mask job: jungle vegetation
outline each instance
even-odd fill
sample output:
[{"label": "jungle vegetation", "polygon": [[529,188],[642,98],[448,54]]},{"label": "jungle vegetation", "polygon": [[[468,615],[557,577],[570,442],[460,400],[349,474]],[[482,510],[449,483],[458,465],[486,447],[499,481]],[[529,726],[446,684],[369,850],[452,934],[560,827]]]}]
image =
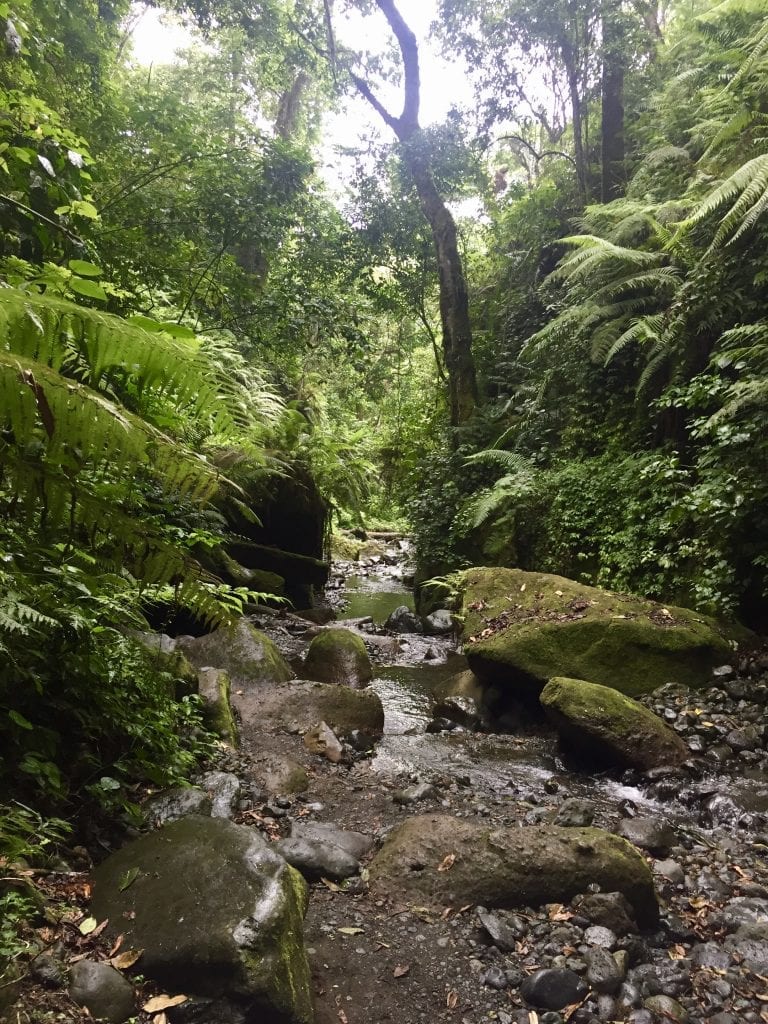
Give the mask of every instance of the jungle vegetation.
[{"label": "jungle vegetation", "polygon": [[[5,835],[40,842],[39,814],[87,818],[99,810],[131,815],[140,785],[182,779],[210,744],[194,697],[172,700],[173,677],[131,638],[157,602],[184,608],[209,626],[227,621],[266,594],[226,584],[200,562],[226,535],[220,506],[277,475],[311,475],[340,527],[393,522],[416,538],[421,579],[480,563],[530,567],[764,624],[768,586],[768,264],[768,0],[438,0],[432,36],[471,83],[474,98],[425,128],[419,105],[432,83],[405,7],[390,0],[169,1],[161,7],[187,24],[193,43],[172,63],[150,68],[134,59],[130,31],[143,6],[124,0],[0,0],[0,787]],[[319,173],[330,118],[356,95],[367,100],[380,131],[361,134],[342,196]],[[355,14],[392,42],[384,51],[345,45],[344,23]]]}]

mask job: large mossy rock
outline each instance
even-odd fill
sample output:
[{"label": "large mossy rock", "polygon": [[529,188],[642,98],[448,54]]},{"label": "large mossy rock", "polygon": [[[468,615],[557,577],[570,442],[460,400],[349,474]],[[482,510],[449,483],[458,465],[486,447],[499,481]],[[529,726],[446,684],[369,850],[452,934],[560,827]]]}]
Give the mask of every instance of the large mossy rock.
[{"label": "large mossy rock", "polygon": [[545,825],[495,830],[445,815],[429,815],[409,818],[392,833],[369,866],[371,887],[376,891],[397,896],[430,899],[455,906],[470,904],[507,908],[566,902],[595,884],[604,892],[622,892],[632,905],[639,925],[652,926],[659,916],[650,869],[641,855],[627,841],[596,828],[567,828]]},{"label": "large mossy rock", "polygon": [[368,685],[373,675],[371,663],[364,642],[359,635],[348,629],[333,627],[325,630],[312,640],[304,666],[305,677],[327,683],[360,689]]},{"label": "large mossy rock", "polygon": [[565,740],[590,758],[645,770],[664,765],[679,763],[690,755],[686,744],[655,714],[640,704],[612,688],[580,680],[555,677],[547,684],[541,694],[540,701],[548,717]]},{"label": "large mossy rock", "polygon": [[92,912],[100,920],[109,919],[111,934],[123,933],[123,948],[142,949],[141,972],[169,989],[237,1008],[247,1021],[262,1024],[310,1024],[313,1018],[309,970],[303,942],[303,918],[309,901],[305,881],[255,831],[218,818],[186,817],[138,839],[111,856],[95,871]]},{"label": "large mossy rock", "polygon": [[579,584],[562,577],[514,569],[482,568],[467,570],[462,583],[465,651],[471,669],[485,682],[510,686],[522,696],[538,694],[549,679],[560,676],[586,679],[612,687],[630,696],[648,692],[670,681],[697,688],[709,684],[713,668],[729,660],[733,652],[727,632],[715,620],[692,611]]},{"label": "large mossy rock", "polygon": [[251,625],[246,618],[241,618],[233,627],[223,627],[202,637],[180,637],[176,644],[197,669],[212,667],[226,671],[235,686],[242,687],[251,684],[262,684],[282,682],[293,677],[294,673],[271,639]]}]

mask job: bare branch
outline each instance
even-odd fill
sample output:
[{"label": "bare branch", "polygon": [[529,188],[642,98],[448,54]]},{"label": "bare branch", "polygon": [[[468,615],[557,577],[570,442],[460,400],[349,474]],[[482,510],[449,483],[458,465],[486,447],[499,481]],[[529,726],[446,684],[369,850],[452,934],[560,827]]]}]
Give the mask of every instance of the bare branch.
[{"label": "bare branch", "polygon": [[396,6],[394,0],[376,0],[378,6],[385,16],[397,40],[403,58],[404,76],[404,107],[400,118],[401,130],[408,136],[418,129],[420,101],[420,73],[418,47],[415,35],[403,18]]},{"label": "bare branch", "polygon": [[359,93],[363,96],[389,127],[399,135],[400,128],[400,124],[399,120],[391,115],[375,95],[365,80],[358,76],[354,72],[350,71],[350,76]]}]

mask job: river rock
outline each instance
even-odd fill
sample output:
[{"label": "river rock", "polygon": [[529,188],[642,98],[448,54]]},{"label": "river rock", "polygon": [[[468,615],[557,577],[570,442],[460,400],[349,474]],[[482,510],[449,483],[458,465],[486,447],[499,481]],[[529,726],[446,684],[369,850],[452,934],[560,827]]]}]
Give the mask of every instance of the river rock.
[{"label": "river rock", "polygon": [[291,837],[317,841],[336,846],[345,851],[353,857],[359,860],[365,856],[373,849],[374,843],[373,837],[356,831],[343,830],[331,824],[316,822],[309,822],[295,821],[291,828]]},{"label": "river rock", "polygon": [[667,995],[655,995],[644,1000],[644,1007],[663,1020],[674,1022],[674,1024],[686,1024],[689,1018],[686,1010],[679,1002]]},{"label": "river rock", "polygon": [[477,907],[477,919],[494,944],[501,952],[511,952],[515,950],[517,943],[523,932],[512,927],[496,915],[489,912],[484,908]]},{"label": "river rock", "polygon": [[237,776],[229,772],[213,771],[207,773],[200,778],[200,784],[210,796],[212,801],[211,816],[215,818],[222,818],[231,819],[235,817],[242,789],[240,781]]},{"label": "river rock", "polygon": [[402,605],[395,609],[389,616],[384,624],[384,628],[393,632],[404,634],[419,634],[424,632],[421,620],[408,606]]},{"label": "river rock", "polygon": [[422,782],[396,792],[393,797],[394,802],[401,805],[408,805],[431,799],[436,799],[437,795],[435,788],[430,784]]},{"label": "river rock", "polygon": [[197,671],[197,690],[202,702],[203,717],[207,727],[226,743],[235,747],[239,746],[239,734],[231,703],[231,681],[228,673],[224,670],[212,667],[206,667]]},{"label": "river rock", "polygon": [[436,636],[441,636],[448,635],[454,632],[455,624],[453,613],[446,609],[439,609],[424,618],[424,630],[427,635]]},{"label": "river rock", "polygon": [[373,674],[370,660],[362,638],[351,630],[340,628],[330,628],[321,632],[311,643],[304,666],[304,673],[308,678],[331,684],[342,685],[357,689],[366,687],[372,678]]},{"label": "river rock", "polygon": [[666,854],[671,847],[675,845],[676,839],[674,829],[664,821],[653,817],[636,817],[622,820],[617,827],[616,833],[636,845],[656,855],[662,856]]},{"label": "river rock", "polygon": [[318,839],[293,836],[276,843],[274,848],[294,867],[298,870],[310,881],[318,880],[325,877],[335,880],[342,880],[358,873],[360,868],[359,861],[350,853],[333,843]]},{"label": "river rock", "polygon": [[276,754],[268,755],[266,761],[261,768],[261,774],[265,790],[271,795],[291,795],[304,792],[309,788],[309,778],[304,767],[294,760],[286,756]]},{"label": "river rock", "polygon": [[543,968],[524,980],[520,993],[530,1005],[551,1010],[559,1010],[569,1005],[580,1002],[587,994],[588,988],[582,979],[573,971],[567,969]]},{"label": "river rock", "polygon": [[622,892],[584,893],[574,898],[573,905],[578,914],[598,926],[602,926],[619,936],[625,936],[637,931],[633,908]]},{"label": "river rock", "polygon": [[412,817],[394,829],[369,867],[372,888],[386,893],[414,895],[453,905],[472,903],[488,907],[516,907],[566,902],[596,884],[603,890],[623,892],[633,907],[636,918],[644,925],[656,923],[658,911],[651,872],[641,855],[626,841],[596,828],[561,828],[552,824],[494,830],[443,814]]},{"label": "river rock", "polygon": [[[551,677],[572,676],[615,688],[628,695],[638,695],[671,681],[694,687],[710,685],[712,669],[730,658],[731,648],[726,630],[713,619],[695,612],[591,587],[558,576],[500,568],[476,568],[465,571],[462,586],[465,650],[471,669],[485,682],[497,682],[522,694],[537,695]],[[481,636],[489,628],[490,636]]]},{"label": "river rock", "polygon": [[212,808],[212,800],[210,795],[201,788],[189,786],[179,786],[163,790],[152,796],[146,801],[143,808],[147,822],[159,826],[179,819],[189,815],[210,816]]},{"label": "river rock", "polygon": [[242,618],[232,627],[222,627],[211,633],[201,637],[179,637],[176,645],[198,669],[212,667],[225,670],[236,688],[284,681],[293,677],[294,673],[269,637],[255,628],[246,618]]},{"label": "river rock", "polygon": [[687,748],[681,739],[652,712],[614,688],[571,678],[555,677],[544,688],[539,698],[547,715],[563,738],[588,756],[643,770],[684,761],[688,756]]},{"label": "river rock", "polygon": [[337,764],[341,762],[344,756],[344,750],[343,745],[330,727],[324,721],[309,730],[304,734],[304,744],[311,753],[324,757],[333,763]]},{"label": "river rock", "polygon": [[595,815],[595,805],[590,801],[577,798],[568,798],[561,805],[554,818],[554,824],[563,827],[584,827],[589,826],[593,823]]},{"label": "river rock", "polygon": [[625,974],[617,961],[608,950],[600,947],[596,947],[587,951],[585,958],[587,965],[587,980],[592,989],[599,993],[614,994],[618,992],[624,979]]},{"label": "river rock", "polygon": [[115,969],[106,963],[84,960],[74,964],[71,973],[70,998],[81,1007],[85,1007],[93,1018],[106,1021],[110,1024],[122,1024],[137,1013],[132,985]]},{"label": "river rock", "polygon": [[273,690],[269,700],[254,700],[245,704],[243,714],[244,721],[247,714],[258,715],[262,722],[276,728],[303,731],[324,720],[338,736],[345,737],[356,731],[375,740],[380,739],[383,733],[384,721],[384,710],[379,696],[372,689],[354,690],[349,687],[305,681],[293,681]]},{"label": "river rock", "polygon": [[[92,911],[99,920],[110,919],[110,935],[124,934],[124,947],[142,949],[142,973],[174,991],[213,1000],[215,1005],[232,1006],[256,1019],[278,1020],[287,1024],[310,1024],[313,1018],[309,970],[303,943],[303,918],[308,902],[307,886],[301,876],[254,830],[221,819],[186,817],[136,840],[108,858],[95,872]],[[139,870],[133,882],[126,887],[123,879]],[[207,1019],[217,1019],[213,1009]]]}]

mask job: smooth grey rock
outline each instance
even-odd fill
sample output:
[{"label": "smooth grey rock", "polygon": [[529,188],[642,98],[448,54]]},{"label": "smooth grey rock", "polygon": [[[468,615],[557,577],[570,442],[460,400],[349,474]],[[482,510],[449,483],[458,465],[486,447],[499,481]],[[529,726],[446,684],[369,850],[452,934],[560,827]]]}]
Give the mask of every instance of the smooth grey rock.
[{"label": "smooth grey rock", "polygon": [[768,900],[751,897],[734,897],[726,904],[717,916],[717,923],[730,932],[734,931],[743,925],[756,924],[768,924]]},{"label": "smooth grey rock", "polygon": [[201,637],[181,637],[177,639],[177,646],[198,670],[209,667],[226,671],[235,687],[250,688],[266,683],[279,683],[293,678],[293,672],[272,641],[244,618],[231,627],[222,627],[211,633]]},{"label": "smooth grey rock", "polygon": [[395,609],[386,620],[384,628],[393,632],[405,634],[419,634],[423,632],[422,623],[418,616],[409,608],[405,604]]},{"label": "smooth grey rock", "polygon": [[347,851],[327,841],[302,838],[287,838],[275,844],[274,849],[307,878],[311,880],[317,880],[324,877],[334,880],[341,880],[357,874],[360,868],[359,861]]},{"label": "smooth grey rock", "polygon": [[212,799],[208,793],[198,787],[184,787],[180,786],[161,791],[149,798],[144,805],[145,816],[149,822],[158,825],[162,825],[190,815],[210,816],[212,809]]},{"label": "smooth grey rock", "polygon": [[658,854],[666,854],[676,841],[675,832],[667,823],[652,817],[636,817],[638,818],[623,819],[617,828],[616,833],[634,844],[642,848]]},{"label": "smooth grey rock", "polygon": [[678,1024],[685,1024],[688,1020],[688,1013],[681,1004],[674,999],[666,995],[658,995],[647,998],[644,1002],[644,1007],[663,1019],[672,1021]]},{"label": "smooth grey rock", "polygon": [[567,969],[548,968],[540,970],[526,979],[521,988],[521,993],[526,1002],[534,1006],[551,1010],[559,1010],[571,1004],[580,1002],[587,993],[588,987],[578,975]]},{"label": "smooth grey rock", "polygon": [[77,963],[72,967],[69,994],[72,1000],[79,1005],[87,1008],[93,1018],[106,1020],[111,1024],[122,1024],[136,1013],[135,999],[132,986],[119,972],[108,964],[86,960]]},{"label": "smooth grey rock", "polygon": [[731,958],[729,954],[719,943],[713,942],[708,942],[694,946],[691,952],[691,960],[694,965],[705,968],[713,968],[719,970],[725,970],[731,965]]},{"label": "smooth grey rock", "polygon": [[654,873],[666,879],[670,882],[676,885],[684,884],[685,878],[685,873],[679,863],[671,859],[656,861],[653,866]]},{"label": "smooth grey rock", "polygon": [[200,783],[212,799],[211,816],[215,818],[226,818],[231,820],[236,815],[238,804],[241,794],[241,785],[239,779],[232,773],[217,771],[207,773],[201,777]]},{"label": "smooth grey rock", "polygon": [[437,795],[434,787],[427,783],[419,783],[415,785],[395,793],[393,799],[395,803],[403,805],[410,805],[424,800],[435,799]]},{"label": "smooth grey rock", "polygon": [[[264,1017],[292,1024],[311,1024],[313,1016],[310,977],[303,941],[303,918],[309,900],[305,880],[254,830],[222,819],[187,816],[133,841],[111,856],[95,870],[91,911],[98,920],[109,919],[108,935],[124,934],[124,947],[142,949],[141,972],[165,986],[199,999],[212,999],[214,1007],[207,1021],[232,1008],[249,1010],[257,1005]],[[138,872],[129,887],[124,885],[126,874]]]},{"label": "smooth grey rock", "polygon": [[452,613],[446,609],[439,609],[424,618],[424,630],[427,635],[438,636],[451,634],[454,630],[454,618]]},{"label": "smooth grey rock", "polygon": [[554,824],[565,827],[584,827],[592,824],[595,814],[595,805],[590,801],[577,798],[569,798],[562,803],[554,819]]},{"label": "smooth grey rock", "polygon": [[587,965],[587,980],[592,988],[599,993],[614,994],[618,992],[624,979],[624,973],[620,968],[618,963],[607,949],[595,946],[586,953],[585,958]]},{"label": "smooth grey rock", "polygon": [[315,841],[337,846],[358,860],[370,852],[375,844],[373,837],[359,832],[342,830],[331,824],[296,821],[291,828],[291,837],[295,838]]}]

